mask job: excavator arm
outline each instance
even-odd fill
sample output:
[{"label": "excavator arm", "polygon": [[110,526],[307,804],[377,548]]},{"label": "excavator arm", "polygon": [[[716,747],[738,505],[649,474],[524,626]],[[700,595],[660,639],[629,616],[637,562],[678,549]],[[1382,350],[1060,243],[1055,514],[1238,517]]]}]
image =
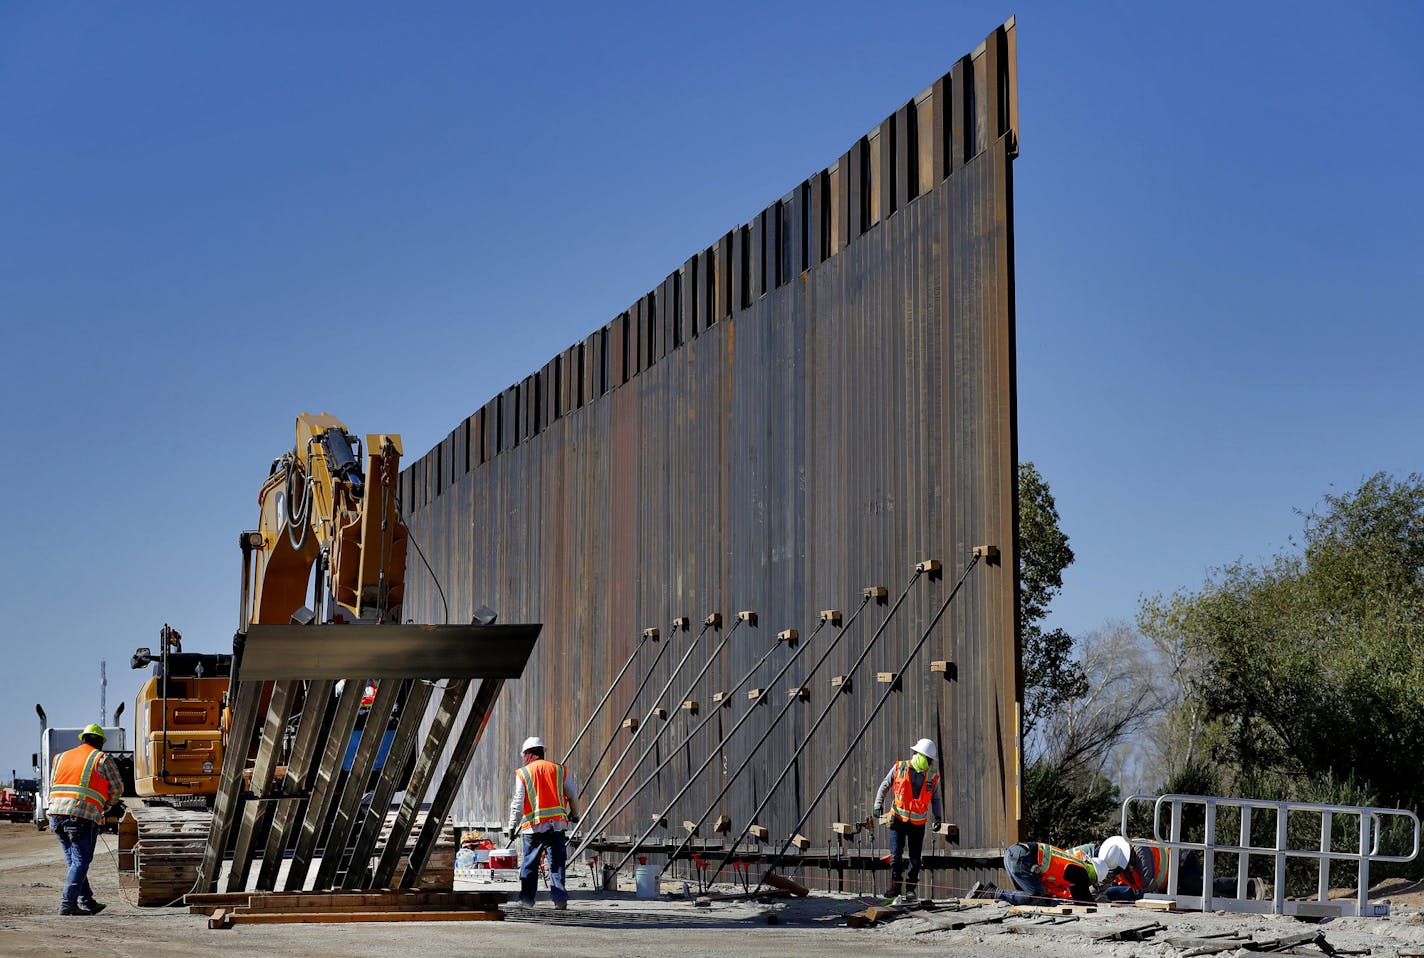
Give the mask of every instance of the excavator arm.
[{"label": "excavator arm", "polygon": [[318,621],[400,621],[408,533],[399,515],[396,492],[402,450],[399,435],[369,434],[362,444],[349,434],[341,422],[328,414],[297,416],[295,447],[276,459],[259,493],[260,526],[255,533],[244,533],[244,543],[252,552],[251,602],[243,601],[246,623],[286,623],[306,605],[313,564],[319,564],[318,587],[310,608]]}]

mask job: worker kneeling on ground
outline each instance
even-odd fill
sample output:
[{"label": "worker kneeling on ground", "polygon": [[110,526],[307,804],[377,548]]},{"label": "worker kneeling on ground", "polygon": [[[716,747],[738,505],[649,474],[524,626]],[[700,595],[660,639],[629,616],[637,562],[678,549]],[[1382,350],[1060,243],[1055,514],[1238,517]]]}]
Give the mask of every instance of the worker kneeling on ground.
[{"label": "worker kneeling on ground", "polygon": [[[1168,888],[1170,856],[1166,846],[1148,839],[1132,839],[1129,864],[1102,893],[1102,897],[1111,901],[1135,901],[1149,894],[1166,895]],[[1179,853],[1177,894],[1191,896],[1202,895],[1203,869],[1200,854],[1195,849],[1182,849]],[[1219,898],[1237,898],[1237,878],[1228,876],[1213,878],[1213,896]],[[1246,898],[1258,900],[1268,897],[1271,889],[1269,883],[1249,877],[1246,883]]]},{"label": "worker kneeling on ground", "polygon": [[59,915],[95,915],[107,907],[95,900],[87,876],[99,832],[107,807],[120,801],[123,793],[123,781],[118,767],[113,758],[102,751],[105,740],[103,728],[91,723],[80,734],[80,745],[56,756],[52,767],[50,795],[47,810],[50,826],[62,846],[68,870],[61,898]]},{"label": "worker kneeling on ground", "polygon": [[1045,905],[1057,900],[1093,902],[1097,891],[1108,886],[1128,867],[1132,848],[1126,839],[1115,835],[1100,845],[1092,843],[1065,849],[1045,843],[1029,842],[1014,844],[1004,851],[1004,867],[1015,887],[1011,890],[976,885],[969,897],[1002,900],[1018,905]]},{"label": "worker kneeling on ground", "polygon": [[[887,792],[891,793],[891,884],[886,898],[893,904],[911,904],[915,901],[926,827],[932,810],[935,828],[939,828],[943,815],[939,773],[929,768],[938,758],[935,742],[923,737],[912,746],[912,756],[907,760],[896,761],[880,785],[873,802],[873,816],[878,819],[883,815],[883,802]],[[907,851],[909,862],[908,875],[903,870]]]},{"label": "worker kneeling on ground", "polygon": [[554,908],[566,909],[568,897],[565,884],[566,858],[565,834],[568,822],[576,816],[577,788],[562,765],[544,759],[544,741],[536,736],[525,739],[522,748],[523,766],[516,773],[507,831],[512,835],[522,834],[524,842],[520,874],[520,904],[533,908],[537,892],[540,855],[548,853],[550,892]]}]

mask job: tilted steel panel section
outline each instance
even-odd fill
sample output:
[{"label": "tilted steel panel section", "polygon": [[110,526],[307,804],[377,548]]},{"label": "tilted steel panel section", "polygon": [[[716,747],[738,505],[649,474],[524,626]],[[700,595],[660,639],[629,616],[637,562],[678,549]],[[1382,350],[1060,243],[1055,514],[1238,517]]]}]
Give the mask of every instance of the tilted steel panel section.
[{"label": "tilted steel panel section", "polygon": [[[413,887],[443,877],[423,875],[438,842],[446,841],[453,868],[453,842],[448,839],[447,814],[459,782],[446,782],[435,770],[457,713],[467,706],[467,719],[453,747],[451,774],[459,779],[484,731],[486,719],[507,679],[520,677],[540,633],[541,625],[392,626],[251,625],[235,644],[241,656],[237,669],[228,761],[224,763],[212,821],[194,883],[195,891],[212,891],[222,879],[224,855],[231,848],[233,860],[224,877],[227,892],[246,891],[259,857],[254,890],[321,888]],[[437,682],[444,689],[436,722],[430,724],[417,751],[424,713]],[[292,742],[287,775],[279,779],[275,771],[290,727]],[[430,785],[435,795],[413,844],[407,845]],[[406,792],[400,812],[388,823],[388,804],[398,789]],[[373,702],[363,704],[366,678],[379,681]],[[244,783],[243,770],[255,738],[257,742],[250,781]],[[482,679],[477,695],[467,702],[469,679]],[[352,679],[335,695],[335,678]],[[279,869],[290,850],[285,876]],[[320,859],[313,879],[310,866]]]},{"label": "tilted steel panel section", "polygon": [[[690,256],[674,251],[682,266],[590,337],[604,348],[584,404],[565,407],[532,436],[513,424],[437,496],[423,495],[437,452],[410,465],[403,512],[450,602],[449,621],[466,621],[480,603],[509,619],[545,622],[545,639],[490,716],[491,746],[475,756],[453,812],[460,823],[500,825],[524,735],[541,734],[556,755],[568,748],[644,629],[756,608],[765,629],[809,631],[823,608],[854,608],[866,586],[897,585],[913,563],[938,558],[945,569],[913,591],[849,688],[833,687],[884,620],[890,604],[877,599],[754,756],[744,751],[770,728],[773,709],[762,709],[730,740],[721,721],[693,733],[696,718],[680,708],[665,718],[675,742],[691,735],[641,797],[605,828],[634,837],[713,750],[724,756],[667,817],[677,823],[711,805],[732,770],[748,767],[711,814],[731,817],[738,832],[831,694],[845,696],[763,814],[773,836],[798,821],[802,802],[830,776],[879,695],[875,673],[900,668],[977,545],[995,545],[998,559],[981,565],[905,673],[864,741],[806,828],[821,846],[833,821],[862,821],[882,776],[923,735],[937,740],[944,757],[947,817],[961,826],[961,849],[978,869],[985,850],[1020,839],[1018,707],[1022,697],[1016,624],[1016,435],[1012,164],[1018,150],[1014,23],[1010,21],[893,114],[767,208]],[[704,701],[750,670],[761,648],[735,642],[721,652],[694,697]],[[626,683],[614,689],[589,736],[627,743],[616,716],[652,707]],[[435,622],[443,615],[436,584],[422,566],[408,577],[406,609]],[[497,393],[498,383],[469,400],[508,418],[526,390],[542,388],[543,369]],[[658,689],[672,674],[665,661],[645,686]],[[655,751],[641,771],[651,772],[670,755]],[[578,765],[570,769],[582,785],[595,770]],[[955,852],[931,839],[927,853]]]},{"label": "tilted steel panel section", "polygon": [[250,625],[242,655],[241,676],[245,682],[287,679],[394,678],[517,678],[522,673],[541,629],[539,625],[404,625],[370,626],[316,625]]}]

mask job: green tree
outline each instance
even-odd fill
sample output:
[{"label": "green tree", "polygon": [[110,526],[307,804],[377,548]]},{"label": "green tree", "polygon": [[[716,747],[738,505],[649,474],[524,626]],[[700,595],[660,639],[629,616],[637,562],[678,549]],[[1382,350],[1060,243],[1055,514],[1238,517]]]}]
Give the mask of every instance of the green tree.
[{"label": "green tree", "polygon": [[[1189,668],[1177,717],[1193,716],[1195,741],[1219,767],[1223,787],[1261,798],[1320,800],[1321,782],[1350,795],[1368,794],[1387,804],[1417,808],[1424,799],[1424,768],[1416,757],[1424,736],[1424,478],[1415,473],[1400,481],[1379,473],[1351,492],[1326,496],[1316,511],[1304,512],[1301,540],[1293,549],[1259,565],[1236,563],[1220,570],[1200,589],[1144,602],[1138,627],[1160,647],[1179,647]],[[1206,756],[1189,754],[1192,763]]]},{"label": "green tree", "polygon": [[1024,685],[1023,723],[1025,740],[1029,738],[1042,719],[1060,704],[1085,694],[1088,686],[1083,670],[1073,657],[1073,637],[1061,629],[1045,630],[1042,625],[1052,599],[1062,590],[1062,572],[1075,560],[1067,535],[1060,528],[1056,503],[1047,483],[1031,461],[1022,463],[1018,470],[1020,610]]},{"label": "green tree", "polygon": [[1118,632],[1095,634],[1083,650],[1067,631],[1042,627],[1052,601],[1062,589],[1062,573],[1075,559],[1048,485],[1031,461],[1020,465],[1018,494],[1019,512],[1020,610],[1024,681],[1023,726],[1029,754],[1023,777],[1026,832],[1033,839],[1069,844],[1095,839],[1113,830],[1112,822],[1118,802],[1118,789],[1103,771],[1109,753],[1137,719],[1115,709],[1123,700],[1124,685],[1106,653],[1122,640]]}]

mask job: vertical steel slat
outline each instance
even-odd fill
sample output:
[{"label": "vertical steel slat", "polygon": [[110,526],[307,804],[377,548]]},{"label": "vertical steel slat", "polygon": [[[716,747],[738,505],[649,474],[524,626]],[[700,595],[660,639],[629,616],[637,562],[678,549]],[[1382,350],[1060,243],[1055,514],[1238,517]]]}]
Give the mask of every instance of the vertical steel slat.
[{"label": "vertical steel slat", "polygon": [[[286,725],[294,704],[295,683],[290,681],[278,681],[274,683],[249,788],[254,797],[264,797],[271,792]],[[253,801],[245,804],[227,883],[227,891],[244,891],[251,865],[251,852],[254,845],[262,843],[261,824],[269,809],[262,803]]]},{"label": "vertical steel slat", "polygon": [[255,732],[263,683],[238,681],[227,748],[219,779],[219,788],[215,798],[212,822],[194,888],[197,892],[210,892],[215,890],[233,818],[239,806],[242,774]]},{"label": "vertical steel slat", "polygon": [[307,804],[283,888],[289,891],[303,889],[318,839],[328,820],[328,810],[332,802],[346,749],[355,726],[364,689],[359,682],[348,680],[342,688],[315,774],[311,797]]},{"label": "vertical steel slat", "polygon": [[406,843],[435,772],[438,761],[443,753],[451,731],[468,692],[470,680],[461,679],[449,682],[442,695],[406,789],[402,803],[387,837],[387,843],[381,853],[371,887],[376,888],[392,887],[397,865],[404,854]]},{"label": "vertical steel slat", "polygon": [[352,844],[350,863],[338,887],[347,888],[368,887],[372,853],[384,824],[392,796],[401,785],[400,779],[410,757],[433,689],[431,682],[418,680],[412,683],[410,692],[402,707],[402,712],[380,776],[368,802],[364,802],[364,811],[357,811],[357,832]]},{"label": "vertical steel slat", "polygon": [[[376,697],[366,714],[366,726],[362,729],[350,769],[326,833],[326,846],[322,852],[322,863],[316,869],[316,888],[335,888],[336,873],[340,870],[362,797],[366,792],[366,784],[376,766],[376,757],[386,733],[386,725],[406,682],[398,679],[385,679],[376,690]],[[394,771],[388,762],[382,769],[383,775]],[[360,683],[347,680],[347,686]]]},{"label": "vertical steel slat", "polygon": [[[326,707],[331,698],[334,685],[332,680],[313,681],[307,686],[303,709],[286,774],[281,783],[281,794],[299,796],[308,789],[317,744],[324,729]],[[278,802],[269,831],[256,886],[258,890],[273,890],[287,845],[288,833],[305,798],[291,797]]]},{"label": "vertical steel slat", "polygon": [[421,831],[409,856],[406,868],[400,880],[400,888],[413,888],[418,882],[448,816],[456,792],[468,769],[470,761],[488,723],[491,712],[505,683],[504,679],[482,679],[470,711],[453,748],[448,766],[433,798]]}]

